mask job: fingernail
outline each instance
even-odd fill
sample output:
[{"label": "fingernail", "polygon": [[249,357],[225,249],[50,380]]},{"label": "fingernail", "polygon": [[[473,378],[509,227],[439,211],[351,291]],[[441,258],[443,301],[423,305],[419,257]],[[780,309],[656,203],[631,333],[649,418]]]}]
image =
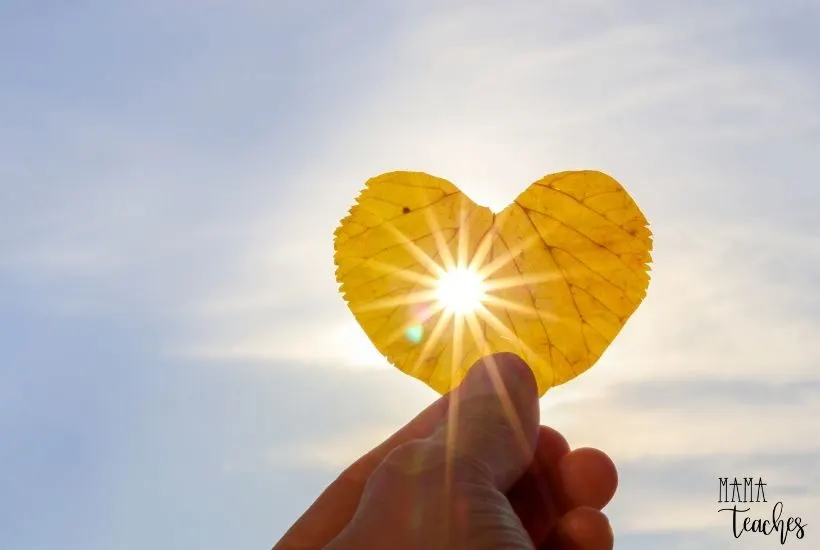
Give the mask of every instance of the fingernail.
[{"label": "fingernail", "polygon": [[482,359],[473,365],[469,370],[460,387],[458,392],[461,396],[474,395],[484,395],[495,392],[495,390],[489,370],[492,366],[487,359]]},{"label": "fingernail", "polygon": [[[486,357],[476,363],[469,371],[462,384],[462,396],[474,396],[501,393],[505,388],[508,392],[511,388],[531,385],[535,386],[535,378],[529,366],[517,355],[510,353],[498,353]],[[503,384],[503,388],[498,386]]]}]

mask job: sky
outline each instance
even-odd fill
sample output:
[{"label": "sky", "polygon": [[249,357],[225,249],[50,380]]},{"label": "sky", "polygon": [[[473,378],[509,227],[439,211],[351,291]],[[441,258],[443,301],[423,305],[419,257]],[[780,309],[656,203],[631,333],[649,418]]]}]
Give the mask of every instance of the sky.
[{"label": "sky", "polygon": [[499,209],[542,175],[569,169],[602,169],[624,185],[650,221],[655,247],[649,295],[593,369],[542,398],[542,421],[562,431],[572,446],[596,446],[611,454],[620,472],[620,490],[608,508],[619,549],[776,548],[776,535],[732,537],[731,517],[718,512],[718,477],[763,477],[769,502],[752,508],[756,517],[770,517],[773,502],[808,523],[806,539],[785,544],[811,547],[820,515],[820,192],[820,5],[814,0],[645,2],[636,0],[380,1],[173,0],[46,2],[4,0],[0,6],[0,538],[7,549],[269,548],[344,466],[397,429],[436,397],[432,390],[385,364],[353,321],[334,282],[332,232],[367,179],[390,170],[419,170],[447,178],[478,202]]}]

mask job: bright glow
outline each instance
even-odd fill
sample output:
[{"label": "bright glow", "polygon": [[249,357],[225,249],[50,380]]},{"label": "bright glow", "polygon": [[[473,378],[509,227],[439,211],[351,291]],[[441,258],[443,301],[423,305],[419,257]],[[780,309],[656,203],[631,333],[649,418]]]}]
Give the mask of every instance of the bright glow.
[{"label": "bright glow", "polygon": [[422,324],[418,324],[407,328],[405,332],[405,337],[411,342],[415,344],[420,343],[423,338],[424,334],[424,330]]},{"label": "bright glow", "polygon": [[[341,365],[352,368],[383,368],[387,366],[385,358],[375,347],[359,324],[352,320],[334,329],[333,338],[328,340],[329,344],[327,348],[335,354],[334,361],[338,364],[338,350],[345,350],[345,360],[341,361]],[[315,356],[330,359],[330,354],[317,349],[311,352],[311,356]],[[304,346],[301,345],[302,353],[299,357],[304,357]],[[303,340],[297,337],[293,340],[298,342]]]},{"label": "bright glow", "polygon": [[441,305],[454,313],[461,314],[471,313],[480,306],[485,296],[485,287],[479,273],[469,269],[458,268],[452,271],[445,272],[438,281],[437,297]]}]

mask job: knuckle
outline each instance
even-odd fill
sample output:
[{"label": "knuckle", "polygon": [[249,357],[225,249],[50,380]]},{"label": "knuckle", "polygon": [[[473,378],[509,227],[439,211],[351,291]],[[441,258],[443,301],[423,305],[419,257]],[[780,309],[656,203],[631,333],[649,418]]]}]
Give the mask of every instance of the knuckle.
[{"label": "knuckle", "polygon": [[415,440],[404,443],[398,446],[385,457],[384,464],[388,467],[392,467],[397,468],[403,471],[407,470],[413,473],[417,473],[438,465],[442,460],[444,453],[443,446],[436,441],[426,440]]},{"label": "knuckle", "polygon": [[468,409],[460,420],[463,426],[463,435],[471,445],[490,447],[500,446],[505,447],[516,444],[517,440],[519,419],[510,415],[515,414],[508,411],[496,400],[486,400],[488,401],[470,403],[471,407],[464,407]]},{"label": "knuckle", "polygon": [[442,445],[437,442],[429,440],[414,440],[399,445],[388,454],[373,474],[374,477],[396,481],[416,479],[420,476],[427,475],[441,471],[444,467],[446,454]]},{"label": "knuckle", "polygon": [[452,474],[454,481],[482,482],[491,482],[493,479],[493,473],[489,466],[483,461],[470,454],[464,453],[458,453],[451,456]]}]

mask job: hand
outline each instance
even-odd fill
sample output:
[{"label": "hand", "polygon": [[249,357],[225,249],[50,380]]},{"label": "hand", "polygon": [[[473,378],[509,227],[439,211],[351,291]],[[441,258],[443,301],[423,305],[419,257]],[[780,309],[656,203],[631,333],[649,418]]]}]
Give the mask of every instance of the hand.
[{"label": "hand", "polygon": [[334,481],[276,545],[273,550],[348,550],[371,549],[378,550],[453,549],[476,550],[607,550],[613,548],[613,536],[606,516],[600,511],[613,497],[618,480],[613,462],[603,453],[593,449],[570,450],[560,433],[540,425],[536,383],[529,367],[513,354],[495,354],[474,365],[459,388],[432,404],[394,435],[350,466]]}]

